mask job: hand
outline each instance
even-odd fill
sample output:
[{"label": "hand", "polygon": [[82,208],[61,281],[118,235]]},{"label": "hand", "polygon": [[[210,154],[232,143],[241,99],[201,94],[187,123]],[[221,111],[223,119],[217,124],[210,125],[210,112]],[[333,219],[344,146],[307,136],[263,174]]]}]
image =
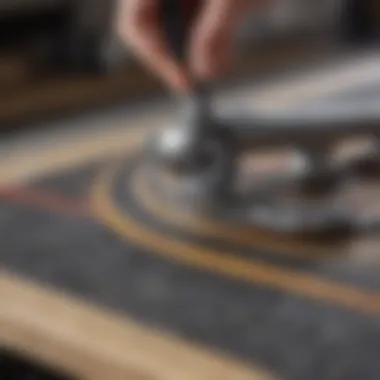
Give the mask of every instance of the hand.
[{"label": "hand", "polygon": [[191,88],[190,77],[200,80],[209,80],[222,75],[227,71],[231,64],[234,32],[238,23],[251,5],[258,4],[261,0],[201,0],[200,10],[195,19],[191,32],[188,50],[188,60],[185,67],[172,56],[164,38],[158,15],[159,0],[119,0],[119,6],[117,16],[117,25],[119,33],[123,40],[142,61],[171,87],[177,91],[186,92]]}]

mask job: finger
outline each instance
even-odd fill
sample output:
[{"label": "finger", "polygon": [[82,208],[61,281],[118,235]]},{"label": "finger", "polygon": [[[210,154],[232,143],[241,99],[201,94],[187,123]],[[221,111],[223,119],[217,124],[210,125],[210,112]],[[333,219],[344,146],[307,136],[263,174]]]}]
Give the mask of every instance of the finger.
[{"label": "finger", "polygon": [[164,82],[177,91],[187,91],[189,86],[185,69],[180,64],[172,55],[166,43],[159,19],[159,0],[121,0],[119,3],[118,22],[118,32],[123,40],[151,71],[155,72]]},{"label": "finger", "polygon": [[252,0],[206,0],[202,11],[194,30],[191,41],[190,64],[193,74],[197,77],[202,79],[209,80],[222,75],[230,68],[234,54],[233,53],[233,41],[237,24],[241,19],[250,5],[252,5]]}]

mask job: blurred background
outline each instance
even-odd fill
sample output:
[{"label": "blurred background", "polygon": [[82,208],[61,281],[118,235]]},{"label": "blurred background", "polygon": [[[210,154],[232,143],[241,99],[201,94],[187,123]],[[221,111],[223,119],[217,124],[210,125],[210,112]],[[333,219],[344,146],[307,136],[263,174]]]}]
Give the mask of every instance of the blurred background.
[{"label": "blurred background", "polygon": [[[92,145],[92,150],[85,144],[86,136],[82,137],[79,150],[83,150],[82,156],[70,150],[62,160],[71,164],[89,154],[98,155],[117,149],[124,149],[127,134],[116,133],[107,140],[104,135],[110,132],[108,128],[123,129],[128,125],[125,113],[115,122],[112,106],[123,107],[140,102],[153,112],[150,100],[166,96],[165,90],[158,80],[147,72],[131,55],[118,39],[113,28],[115,1],[109,0],[0,0],[0,174],[0,182],[24,179],[59,166],[55,157],[50,168],[49,159],[38,153],[51,144],[50,150],[54,150],[64,138],[46,137],[47,132],[57,127],[55,121],[65,116],[85,112],[93,116],[89,124],[97,122],[105,133],[97,138],[100,143]],[[247,15],[238,32],[236,45],[239,52],[239,60],[227,80],[254,83],[259,79],[265,82],[269,77],[286,72],[300,73],[304,68],[319,66],[337,59],[348,61],[378,49],[380,38],[380,0],[278,0],[258,13]],[[25,146],[16,139],[14,144],[10,144],[9,134],[18,136],[40,125],[43,119],[44,131],[33,140],[28,137],[35,149],[26,154]],[[2,363],[10,363],[11,371],[21,366],[18,359],[5,357]],[[69,123],[76,132],[85,127],[83,121],[75,120]],[[111,112],[100,118],[94,112],[111,106]],[[377,82],[380,78],[377,61],[370,67],[375,67]],[[285,99],[287,94],[283,92],[274,101]],[[79,137],[75,134],[71,141],[68,137],[68,145]],[[66,131],[67,123],[59,127]],[[343,83],[346,77],[338,78]],[[368,66],[362,65],[362,72]],[[367,76],[367,82],[373,81]]]},{"label": "blurred background", "polygon": [[[64,111],[111,104],[117,101],[145,97],[162,90],[156,80],[145,72],[134,60],[115,35],[113,28],[114,0],[1,0],[0,5],[0,23],[1,33],[0,56],[0,122],[3,131],[16,124],[53,114],[57,115]],[[321,58],[375,45],[379,38],[380,8],[378,0],[283,0],[274,2],[259,13],[248,15],[238,34],[238,41],[241,57],[235,71],[242,77],[250,75],[258,76],[263,72],[273,72]]]}]

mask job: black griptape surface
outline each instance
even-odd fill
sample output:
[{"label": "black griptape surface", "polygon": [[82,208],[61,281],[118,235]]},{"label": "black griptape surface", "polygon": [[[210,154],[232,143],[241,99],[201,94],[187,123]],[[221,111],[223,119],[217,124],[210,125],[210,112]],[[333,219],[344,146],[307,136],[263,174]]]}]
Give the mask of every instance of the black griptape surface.
[{"label": "black griptape surface", "polygon": [[[380,379],[380,365],[378,359],[380,348],[380,319],[375,315],[368,315],[331,304],[314,301],[286,292],[227,278],[219,274],[194,269],[142,250],[119,239],[92,218],[61,214],[28,206],[2,202],[0,206],[0,240],[2,244],[0,259],[2,266],[80,297],[84,297],[123,312],[149,325],[157,326],[210,347],[215,347],[273,370],[281,379],[298,380],[355,380],[359,379],[376,380]],[[101,166],[93,165],[88,167],[57,174],[37,183],[36,187],[70,197],[87,197],[94,175]],[[123,200],[135,218],[149,224],[148,215],[131,196]],[[162,233],[176,233],[167,228]]]}]

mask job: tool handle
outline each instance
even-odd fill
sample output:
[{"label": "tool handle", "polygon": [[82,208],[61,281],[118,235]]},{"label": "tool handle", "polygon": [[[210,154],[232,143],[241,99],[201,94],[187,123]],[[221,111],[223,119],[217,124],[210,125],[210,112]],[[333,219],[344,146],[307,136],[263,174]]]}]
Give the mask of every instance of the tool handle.
[{"label": "tool handle", "polygon": [[[199,12],[202,4],[202,0],[160,0],[161,19],[166,39],[172,52],[177,59],[185,63],[189,43],[189,39],[193,23]],[[186,94],[184,99],[182,96],[180,99],[185,100],[185,106],[194,110],[191,113],[195,119],[204,120],[208,113],[210,94],[210,88],[209,84],[195,81],[192,85],[192,90],[190,94]],[[199,122],[194,123],[199,125]]]},{"label": "tool handle", "polygon": [[192,24],[196,15],[199,10],[200,0],[160,0],[161,14],[161,19],[166,39],[172,52],[177,59],[183,61],[186,59],[186,55]]}]

